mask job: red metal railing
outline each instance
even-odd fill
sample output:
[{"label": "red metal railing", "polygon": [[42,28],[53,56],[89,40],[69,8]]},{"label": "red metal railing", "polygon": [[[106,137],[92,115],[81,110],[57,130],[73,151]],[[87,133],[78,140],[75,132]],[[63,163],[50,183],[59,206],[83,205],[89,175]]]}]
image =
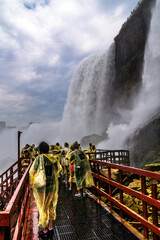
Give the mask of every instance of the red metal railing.
[{"label": "red metal railing", "polygon": [[[5,239],[9,240],[10,239],[16,240],[21,238],[22,233],[23,229],[22,229],[24,221],[25,221],[25,211],[26,207],[29,203],[30,195],[29,176],[29,171],[31,164],[30,162],[30,164],[20,180],[18,185],[6,208],[5,211],[0,211],[0,238],[1,240]],[[18,170],[19,169],[15,170],[18,171]]]},{"label": "red metal railing", "polygon": [[11,198],[16,187],[18,183],[18,161],[15,162],[15,163],[2,174],[0,176],[0,195],[1,205],[0,207],[3,208],[6,203],[8,203]]},{"label": "red metal railing", "polygon": [[130,165],[130,160],[129,151],[127,150],[105,150],[97,149],[96,152],[87,153],[86,151],[85,151],[87,155],[88,155],[90,159],[100,160],[106,162],[112,163],[125,165],[128,166]]},{"label": "red metal railing", "polygon": [[[152,179],[160,181],[160,174],[158,173],[138,169],[110,163],[94,160],[90,160],[92,168],[93,174],[96,184],[93,188],[101,195],[105,197],[109,201],[111,210],[115,206],[119,208],[123,217],[123,213],[128,213],[126,214],[137,221],[137,223],[140,223],[143,228],[143,234],[145,238],[150,239],[158,240],[160,236],[160,231],[158,219],[158,212],[160,209],[160,202],[157,198],[157,185],[155,184],[152,185],[152,196],[148,196],[146,190],[146,179]],[[140,176],[141,182],[141,192],[139,192],[126,186],[122,184],[122,175],[123,171],[138,175]],[[142,201],[142,216],[134,211],[123,204],[123,194],[126,193]],[[119,169],[119,180],[117,181],[111,179],[111,169]],[[152,216],[153,220],[152,222],[148,220],[148,206],[152,206]],[[119,190],[119,200],[112,196],[113,188]],[[101,186],[102,182],[107,183],[108,187],[108,192],[102,190]],[[103,168],[107,168],[107,177],[102,175],[100,170]]]}]

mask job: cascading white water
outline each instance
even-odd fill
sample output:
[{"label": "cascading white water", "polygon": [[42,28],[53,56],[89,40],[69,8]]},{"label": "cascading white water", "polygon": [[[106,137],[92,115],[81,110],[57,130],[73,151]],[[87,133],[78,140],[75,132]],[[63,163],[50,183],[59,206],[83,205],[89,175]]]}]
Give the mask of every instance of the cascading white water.
[{"label": "cascading white water", "polygon": [[62,124],[62,129],[61,136],[64,136],[70,140],[79,140],[83,137],[87,135],[94,134],[100,134],[104,133],[110,121],[110,116],[112,111],[110,105],[110,96],[109,92],[111,83],[115,76],[114,64],[115,54],[115,47],[113,43],[108,51],[103,52],[95,54],[93,54],[82,61],[79,66],[73,77],[69,91],[68,96],[67,103],[65,107]]},{"label": "cascading white water", "polygon": [[145,62],[143,76],[143,87],[142,94],[141,94],[143,97],[144,107],[149,110],[149,111],[152,115],[160,106],[160,24],[159,26],[160,18],[160,0],[156,0],[156,6],[153,11],[153,16],[151,22],[150,31],[146,47],[145,54]]},{"label": "cascading white water", "polygon": [[[50,144],[59,141],[63,144],[64,141],[68,141],[71,143],[75,140],[79,140],[84,136],[95,133],[100,134],[101,135],[106,129],[110,139],[100,144],[99,148],[112,149],[121,148],[126,137],[132,133],[139,125],[145,122],[149,115],[155,112],[160,106],[160,102],[159,98],[160,92],[160,24],[160,0],[157,0],[156,5],[153,12],[153,16],[151,22],[151,27],[145,53],[145,61],[143,77],[143,84],[141,94],[135,99],[136,103],[136,108],[129,112],[127,111],[123,112],[123,115],[132,116],[131,121],[127,124],[122,124],[113,125],[114,117],[114,112],[110,103],[110,85],[114,77],[114,44],[111,45],[110,49],[106,52],[92,55],[82,61],[79,66],[72,80],[68,96],[67,103],[64,111],[62,123],[34,124],[27,128],[22,130],[23,132],[21,139],[21,146],[23,146],[27,143],[34,143],[37,145],[40,141],[45,140]],[[0,135],[0,159],[1,173],[17,159],[17,131],[22,129],[4,130]],[[6,158],[8,162],[6,165]],[[3,159],[4,165],[2,162]]]},{"label": "cascading white water", "polygon": [[[71,143],[76,140],[80,140],[84,136],[95,133],[100,134],[105,131],[110,121],[111,111],[109,100],[109,88],[110,84],[114,78],[114,56],[115,48],[113,43],[108,51],[98,53],[90,56],[81,62],[72,80],[62,120],[60,123],[49,123],[33,124],[26,128],[21,129],[16,128],[11,130],[4,130],[1,134],[0,141],[1,145],[0,152],[0,156],[1,162],[5,162],[1,168],[1,172],[11,165],[17,158],[17,131],[20,130],[23,132],[21,136],[21,147],[28,143],[38,145],[42,141],[46,141],[50,144],[54,144],[58,141],[62,144],[67,141]],[[8,138],[15,144],[9,144],[9,149],[8,146]]]},{"label": "cascading white water", "polygon": [[116,149],[117,148],[122,148],[125,141],[126,137],[130,136],[139,126],[145,124],[150,116],[160,110],[160,23],[159,25],[160,19],[160,0],[156,0],[156,5],[153,10],[152,15],[151,23],[146,46],[145,48],[144,65],[144,69],[142,77],[143,81],[142,84],[142,88],[140,94],[135,99],[135,107],[132,111],[128,111],[122,112],[122,114],[131,116],[131,121],[127,124],[119,124],[115,126],[111,123],[108,129],[109,140],[101,143],[99,147]]}]

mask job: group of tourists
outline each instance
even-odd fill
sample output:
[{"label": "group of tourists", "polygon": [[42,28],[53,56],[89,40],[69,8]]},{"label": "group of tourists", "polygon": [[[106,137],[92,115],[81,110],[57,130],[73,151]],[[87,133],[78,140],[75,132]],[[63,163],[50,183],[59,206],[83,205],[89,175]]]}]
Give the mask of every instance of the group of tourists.
[{"label": "group of tourists", "polygon": [[[30,178],[30,182],[39,213],[39,222],[38,226],[43,229],[39,232],[39,236],[44,236],[49,235],[53,233],[53,222],[56,218],[56,208],[58,200],[59,180],[60,176],[64,182],[69,182],[69,191],[71,191],[74,183],[76,184],[77,192],[75,195],[75,197],[81,198],[86,196],[85,188],[92,187],[94,183],[88,158],[83,149],[82,151],[80,144],[76,141],[70,146],[66,141],[63,148],[58,142],[54,145],[49,145],[45,142],[41,142],[37,148],[33,143],[32,145],[26,144],[27,145],[21,149],[22,166],[24,170],[24,172],[32,158],[32,164],[29,172]],[[94,145],[90,143],[88,148],[87,153],[91,154],[90,158],[94,158],[94,154],[96,150]]]}]

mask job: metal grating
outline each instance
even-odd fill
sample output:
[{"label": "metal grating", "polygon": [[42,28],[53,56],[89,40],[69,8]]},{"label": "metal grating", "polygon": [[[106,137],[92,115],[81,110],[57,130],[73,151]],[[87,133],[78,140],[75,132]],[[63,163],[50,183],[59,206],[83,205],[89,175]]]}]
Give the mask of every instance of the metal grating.
[{"label": "metal grating", "polygon": [[53,235],[48,237],[47,239],[52,240],[126,240],[130,239],[135,240],[139,239],[135,236],[123,225],[109,213],[100,205],[93,199],[88,196],[80,198],[75,197],[76,190],[75,185],[72,191],[68,191],[68,186],[65,184],[60,182],[59,198],[58,202],[57,211],[57,218],[54,223],[54,231]]}]

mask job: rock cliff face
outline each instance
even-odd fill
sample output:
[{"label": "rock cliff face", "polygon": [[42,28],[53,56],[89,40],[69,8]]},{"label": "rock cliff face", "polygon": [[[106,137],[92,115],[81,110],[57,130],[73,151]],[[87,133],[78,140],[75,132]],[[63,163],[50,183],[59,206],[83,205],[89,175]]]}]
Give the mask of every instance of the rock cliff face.
[{"label": "rock cliff face", "polygon": [[132,136],[129,137],[126,141],[126,148],[130,150],[131,164],[131,165],[139,168],[143,168],[145,164],[152,163],[159,163],[160,161],[160,111],[149,119],[144,125],[140,127],[134,132]]},{"label": "rock cliff face", "polygon": [[[115,38],[115,44],[116,48],[115,53],[115,63],[116,75],[115,80],[112,85],[113,101],[113,105],[121,109],[132,109],[133,100],[141,88],[143,67],[145,46],[150,26],[150,22],[153,8],[157,0],[142,0],[137,7],[133,12],[131,16],[127,21],[122,27],[119,33]],[[160,162],[160,108],[159,111],[146,122],[135,131],[126,141],[126,148],[130,150],[131,161],[131,165],[135,167],[143,168],[145,164],[156,162]]]},{"label": "rock cliff face", "polygon": [[138,4],[137,8],[133,11],[131,15],[128,19],[123,25],[119,33],[115,38],[115,62],[116,76],[112,86],[112,93],[114,93],[113,98],[113,104],[119,107],[124,108],[132,108],[132,101],[135,95],[139,90],[141,86],[143,66],[143,64],[145,45],[150,25],[151,15],[152,9],[157,0],[143,0]]}]

